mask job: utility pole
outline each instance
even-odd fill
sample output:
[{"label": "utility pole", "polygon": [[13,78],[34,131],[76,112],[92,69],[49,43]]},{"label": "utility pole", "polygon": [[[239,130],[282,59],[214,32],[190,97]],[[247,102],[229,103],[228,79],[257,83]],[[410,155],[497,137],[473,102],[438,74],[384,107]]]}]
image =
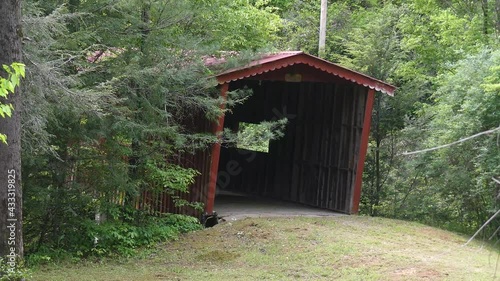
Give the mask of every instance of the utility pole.
[{"label": "utility pole", "polygon": [[319,47],[318,51],[319,57],[324,57],[325,50],[326,32],[327,12],[327,0],[321,0],[321,5],[320,24],[319,43]]}]

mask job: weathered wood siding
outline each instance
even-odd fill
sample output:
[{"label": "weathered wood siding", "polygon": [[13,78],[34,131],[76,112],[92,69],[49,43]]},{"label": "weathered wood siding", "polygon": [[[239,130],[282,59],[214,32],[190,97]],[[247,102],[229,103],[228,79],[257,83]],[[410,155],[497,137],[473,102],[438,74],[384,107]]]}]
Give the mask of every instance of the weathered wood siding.
[{"label": "weathered wood siding", "polygon": [[[180,152],[170,157],[167,161],[185,168],[192,168],[201,173],[195,178],[195,182],[189,188],[189,193],[184,193],[179,192],[174,195],[189,202],[207,203],[208,187],[210,176],[214,177],[217,175],[210,175],[211,151],[211,147],[205,149],[201,149],[194,152]],[[145,210],[149,210],[152,213],[174,213],[190,215],[196,217],[201,217],[204,210],[197,210],[189,206],[178,207],[174,205],[174,201],[168,193],[164,192],[159,192],[143,191],[139,197],[135,207]],[[208,121],[205,117],[203,113],[199,113],[183,120],[184,126],[193,132],[198,133],[213,133],[213,122]]]},{"label": "weathered wood siding", "polygon": [[221,151],[217,188],[243,192],[287,200],[350,214],[353,190],[361,137],[367,93],[367,88],[346,82],[327,83],[319,82],[306,82],[296,83],[273,81],[240,80],[231,83],[230,90],[247,86],[255,92],[247,102],[234,108],[232,113],[225,116],[225,127],[234,129],[238,127],[239,122],[256,123],[266,120],[275,120],[285,117],[289,119],[284,137],[276,141],[271,141],[268,153],[253,152],[230,147],[223,147]]}]

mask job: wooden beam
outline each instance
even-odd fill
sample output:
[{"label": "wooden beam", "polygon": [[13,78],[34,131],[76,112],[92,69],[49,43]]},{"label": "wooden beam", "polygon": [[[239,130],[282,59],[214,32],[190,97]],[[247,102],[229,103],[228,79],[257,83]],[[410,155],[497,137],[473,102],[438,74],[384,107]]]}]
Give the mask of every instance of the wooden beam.
[{"label": "wooden beam", "polygon": [[[209,181],[208,191],[205,209],[206,214],[211,214],[213,213],[216,188],[220,155],[221,146],[220,139],[221,138],[220,133],[223,131],[225,114],[222,113],[219,117],[218,122],[214,123],[214,127],[213,132],[217,135],[218,141],[212,145],[211,161]],[[227,94],[229,83],[224,83],[221,88],[220,95],[222,97],[223,101],[220,106],[222,112],[225,108],[226,104]]]},{"label": "wooden beam", "polygon": [[366,156],[368,146],[370,129],[371,123],[371,119],[374,101],[375,91],[374,89],[369,89],[367,94],[367,98],[365,110],[363,127],[361,139],[361,146],[359,152],[359,157],[357,165],[356,176],[355,182],[351,209],[351,213],[355,214],[358,213],[361,194],[362,181],[362,177]]}]

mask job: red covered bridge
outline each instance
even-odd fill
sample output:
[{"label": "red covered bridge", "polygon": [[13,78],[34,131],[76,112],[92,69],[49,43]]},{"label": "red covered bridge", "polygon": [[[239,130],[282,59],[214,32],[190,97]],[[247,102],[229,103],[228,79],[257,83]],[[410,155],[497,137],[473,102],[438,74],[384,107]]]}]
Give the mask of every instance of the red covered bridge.
[{"label": "red covered bridge", "polygon": [[[286,200],[349,214],[358,213],[364,164],[368,143],[372,110],[376,91],[393,96],[396,87],[381,81],[302,52],[284,52],[266,56],[243,67],[225,72],[217,76],[220,87],[220,95],[225,98],[227,92],[245,87],[253,89],[253,95],[243,104],[235,107],[232,112],[220,117],[217,124],[198,125],[201,130],[211,127],[214,133],[219,133],[225,128],[238,129],[240,122],[257,123],[288,117],[284,138],[270,141],[268,153],[254,152],[234,147],[222,147],[218,142],[209,150],[185,158],[181,162],[186,166],[197,169],[202,173],[191,188],[190,193],[183,196],[187,200],[205,203],[205,213],[210,214],[214,211],[214,201],[217,188]],[[158,211],[180,212],[198,215],[193,210],[169,208],[165,203]]]}]

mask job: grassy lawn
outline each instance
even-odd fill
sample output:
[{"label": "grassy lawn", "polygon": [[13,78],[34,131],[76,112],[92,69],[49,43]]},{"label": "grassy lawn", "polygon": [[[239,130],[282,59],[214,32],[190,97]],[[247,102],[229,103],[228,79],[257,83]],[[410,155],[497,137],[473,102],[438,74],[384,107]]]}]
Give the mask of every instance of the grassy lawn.
[{"label": "grassy lawn", "polygon": [[37,269],[33,273],[34,280],[76,280],[80,281],[89,280],[236,280],[456,280],[500,280],[495,273],[499,252],[479,243],[463,246],[467,238],[459,235],[419,224],[386,219],[352,216],[313,218],[298,217],[290,218],[252,218],[220,224],[215,227],[187,234],[177,241],[159,245],[154,251],[148,250],[146,257],[117,261],[108,261],[104,263],[86,263],[51,266]]}]

